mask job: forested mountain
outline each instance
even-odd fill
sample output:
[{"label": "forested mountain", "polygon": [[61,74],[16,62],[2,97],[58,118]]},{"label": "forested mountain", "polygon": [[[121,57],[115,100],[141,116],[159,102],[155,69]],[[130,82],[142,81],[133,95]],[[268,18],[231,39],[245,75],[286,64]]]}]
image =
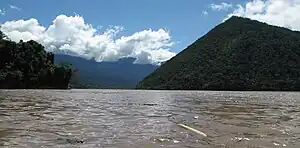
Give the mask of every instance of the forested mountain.
[{"label": "forested mountain", "polygon": [[268,25],[268,24],[244,18],[234,16],[226,21],[218,25],[202,37],[197,40],[177,55],[168,61],[147,77],[137,85],[137,89],[158,89],[213,90],[300,90],[300,33],[285,28]]},{"label": "forested mountain", "polygon": [[47,88],[64,89],[68,88],[69,83],[72,76],[72,69],[65,65],[54,65],[54,54],[50,53],[47,53],[42,45],[32,40],[25,42],[21,41],[17,43],[9,40],[0,30],[0,88]]},{"label": "forested mountain", "polygon": [[145,64],[134,64],[135,58],[122,58],[117,61],[113,62],[97,62],[93,59],[89,60],[78,57],[60,54],[55,54],[55,63],[67,63],[71,64],[74,69],[76,69],[75,75],[71,82],[74,88],[135,88],[136,84],[157,68],[157,65]]}]

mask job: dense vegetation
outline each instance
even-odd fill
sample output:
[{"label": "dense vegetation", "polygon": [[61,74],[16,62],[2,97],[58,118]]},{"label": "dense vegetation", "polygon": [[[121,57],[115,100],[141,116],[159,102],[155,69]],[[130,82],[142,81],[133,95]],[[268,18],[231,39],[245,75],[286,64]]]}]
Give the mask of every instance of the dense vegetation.
[{"label": "dense vegetation", "polygon": [[273,26],[246,18],[242,18],[234,16],[223,23],[214,28],[204,36],[200,38],[177,55],[168,61],[138,84],[136,88],[143,89],[174,89],[197,90],[300,90],[300,33],[285,28]]},{"label": "dense vegetation", "polygon": [[88,60],[83,58],[68,55],[60,54],[55,54],[55,58],[54,63],[70,63],[75,70],[73,77],[71,81],[72,88],[107,88],[130,89],[135,87],[139,81],[140,81],[157,68],[157,65],[145,64],[134,64],[135,58],[122,58],[117,61],[110,61],[112,62],[105,61],[101,62],[97,62],[93,59]]},{"label": "dense vegetation", "polygon": [[67,65],[54,65],[54,54],[50,53],[47,53],[42,45],[32,40],[25,42],[21,41],[17,43],[10,40],[0,31],[0,88],[47,88],[64,89],[68,88],[69,83],[72,76],[72,69]]}]

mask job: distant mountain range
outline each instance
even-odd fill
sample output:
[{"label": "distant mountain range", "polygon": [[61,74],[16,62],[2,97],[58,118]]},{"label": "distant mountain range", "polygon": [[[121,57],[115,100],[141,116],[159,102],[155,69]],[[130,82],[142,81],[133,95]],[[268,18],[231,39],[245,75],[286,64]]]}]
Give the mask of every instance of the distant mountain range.
[{"label": "distant mountain range", "polygon": [[134,64],[135,58],[122,58],[117,61],[113,62],[97,62],[94,60],[88,60],[83,58],[67,55],[59,54],[55,54],[54,60],[56,64],[61,63],[68,63],[72,65],[77,71],[74,78],[71,83],[75,88],[125,88],[123,89],[130,88],[135,88],[136,84],[149,74],[155,70],[159,66],[150,64]]}]

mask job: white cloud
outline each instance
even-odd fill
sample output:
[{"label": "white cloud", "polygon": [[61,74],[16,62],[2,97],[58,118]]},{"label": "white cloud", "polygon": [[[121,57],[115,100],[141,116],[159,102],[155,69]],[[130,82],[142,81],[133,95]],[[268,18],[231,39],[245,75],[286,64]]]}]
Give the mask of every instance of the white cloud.
[{"label": "white cloud", "polygon": [[227,10],[232,7],[232,4],[228,4],[228,3],[223,2],[219,4],[214,4],[213,2],[210,6],[211,9],[216,11]]},{"label": "white cloud", "polygon": [[203,11],[202,14],[204,15],[208,15],[208,12],[207,11]]},{"label": "white cloud", "polygon": [[289,28],[295,30],[300,30],[300,14],[300,4],[300,0],[250,0],[252,1],[248,1],[245,5],[237,5],[235,10],[230,14],[229,14],[225,20],[229,18],[234,15],[235,16],[237,16],[244,17],[274,25]]},{"label": "white cloud", "polygon": [[4,16],[5,14],[5,10],[4,9],[0,9],[0,15]]},{"label": "white cloud", "polygon": [[10,5],[10,8],[13,9],[18,10],[16,11],[21,11],[22,9],[15,5]]},{"label": "white cloud", "polygon": [[149,63],[156,64],[165,61],[176,55],[170,49],[174,44],[171,39],[169,32],[163,29],[153,30],[150,29],[141,31],[128,36],[116,37],[123,29],[123,27],[117,26],[111,27],[99,34],[98,26],[96,29],[91,25],[86,23],[82,17],[77,15],[73,16],[59,15],[54,19],[52,24],[47,27],[41,26],[37,20],[33,18],[26,20],[8,21],[3,24],[1,30],[10,38],[15,41],[22,39],[25,41],[31,40],[35,40],[44,45],[47,51],[59,52],[63,52],[87,58],[94,58],[98,61],[113,61],[123,57],[133,57],[137,58],[136,63]]}]

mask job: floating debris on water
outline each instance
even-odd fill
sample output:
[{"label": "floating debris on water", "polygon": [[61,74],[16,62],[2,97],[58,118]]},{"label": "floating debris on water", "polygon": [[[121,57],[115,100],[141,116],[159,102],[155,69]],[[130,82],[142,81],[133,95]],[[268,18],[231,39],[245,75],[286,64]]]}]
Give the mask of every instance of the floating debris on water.
[{"label": "floating debris on water", "polygon": [[180,126],[187,129],[197,133],[205,137],[207,137],[207,135],[205,133],[195,129],[186,125],[182,124],[177,124]]},{"label": "floating debris on water", "polygon": [[273,144],[276,146],[279,146],[280,144],[274,142]]},{"label": "floating debris on water", "polygon": [[155,141],[162,142],[168,142],[173,140],[170,138],[166,138],[160,137],[162,138],[156,138],[152,139],[154,140],[155,143]]},{"label": "floating debris on water", "polygon": [[[274,142],[272,143],[276,146],[280,146],[281,144]],[[286,144],[282,144],[283,148],[284,147],[288,146]]]},{"label": "floating debris on water", "polygon": [[156,138],[155,137],[154,142],[156,141],[163,142],[172,142],[176,144],[176,143],[180,143],[181,142],[172,138]]},{"label": "floating debris on water", "polygon": [[158,139],[160,142],[169,141],[169,139],[159,138],[161,139]]},{"label": "floating debris on water", "polygon": [[194,119],[198,119],[200,117],[198,116],[194,116]]},{"label": "floating debris on water", "polygon": [[288,145],[284,144],[283,143],[283,147],[286,147]]},{"label": "floating debris on water", "polygon": [[247,138],[235,137],[230,139],[234,141],[236,140],[239,141],[245,140],[248,141],[251,139]]}]

